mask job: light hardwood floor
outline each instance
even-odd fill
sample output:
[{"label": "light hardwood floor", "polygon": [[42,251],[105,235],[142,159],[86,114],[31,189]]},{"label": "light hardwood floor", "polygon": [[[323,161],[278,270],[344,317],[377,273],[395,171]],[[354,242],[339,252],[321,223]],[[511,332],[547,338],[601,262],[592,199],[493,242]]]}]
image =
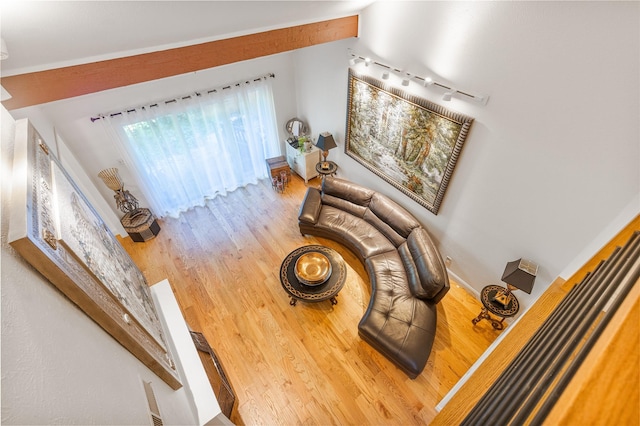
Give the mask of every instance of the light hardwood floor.
[{"label": "light hardwood floor", "polygon": [[[145,243],[135,243],[128,237],[121,241],[145,275],[150,285],[168,278],[189,327],[204,334],[224,365],[238,398],[238,413],[230,419],[237,424],[403,424],[428,424],[436,414],[435,407],[445,395],[498,335],[486,319],[474,327],[471,322],[481,309],[481,304],[453,281],[450,291],[439,305],[436,339],[426,369],[413,381],[358,337],[357,324],[366,309],[370,294],[369,280],[363,266],[352,252],[331,240],[300,235],[297,225],[297,212],[307,187],[300,178],[296,176],[283,194],[276,193],[266,180],[217,198],[174,219],[163,219],[160,223],[162,230],[156,238]],[[308,244],[322,244],[336,249],[347,262],[348,278],[335,306],[328,301],[312,304],[300,302],[293,308],[279,281],[279,268],[284,257],[296,248]],[[317,187],[321,180],[313,179],[308,184]]]}]

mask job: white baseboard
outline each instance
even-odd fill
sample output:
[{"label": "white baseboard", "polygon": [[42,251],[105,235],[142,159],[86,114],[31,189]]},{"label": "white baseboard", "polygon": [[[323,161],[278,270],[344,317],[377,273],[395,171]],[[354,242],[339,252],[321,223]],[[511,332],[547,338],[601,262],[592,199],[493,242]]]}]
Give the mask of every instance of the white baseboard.
[{"label": "white baseboard", "polygon": [[453,272],[447,268],[447,272],[448,274],[454,281],[462,286],[478,300],[480,300],[480,295],[479,291],[474,288],[464,280]]}]

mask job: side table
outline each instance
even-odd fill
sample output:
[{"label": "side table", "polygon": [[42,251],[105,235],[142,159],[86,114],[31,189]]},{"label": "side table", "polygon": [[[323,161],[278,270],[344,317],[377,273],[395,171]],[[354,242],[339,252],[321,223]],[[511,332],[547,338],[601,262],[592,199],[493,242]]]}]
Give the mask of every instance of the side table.
[{"label": "side table", "polygon": [[[476,324],[483,319],[487,319],[491,321],[492,327],[497,330],[502,330],[504,327],[503,323],[505,318],[513,316],[519,311],[519,303],[515,296],[510,291],[503,287],[496,285],[489,285],[482,289],[480,299],[483,305],[483,309],[477,317],[472,320],[472,324]],[[508,303],[505,305],[495,299],[498,294],[506,294],[508,298]],[[491,313],[502,318],[499,320],[495,319],[488,313]]]},{"label": "side table", "polygon": [[323,180],[328,175],[333,176],[336,174],[338,167],[336,163],[332,161],[321,161],[316,164],[315,168],[317,172],[321,175]]},{"label": "side table", "polygon": [[156,219],[148,208],[141,208],[125,214],[122,218],[121,223],[134,242],[145,242],[155,237],[159,233],[160,229]]},{"label": "side table", "polygon": [[280,156],[271,158],[265,160],[266,162],[268,171],[271,177],[279,177],[282,171],[290,172],[290,168],[285,156]]}]

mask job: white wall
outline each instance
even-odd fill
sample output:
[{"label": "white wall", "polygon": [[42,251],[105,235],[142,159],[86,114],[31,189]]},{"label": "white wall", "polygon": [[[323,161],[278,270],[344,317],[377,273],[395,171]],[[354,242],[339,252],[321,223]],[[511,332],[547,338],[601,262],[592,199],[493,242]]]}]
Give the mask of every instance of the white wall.
[{"label": "white wall", "polygon": [[[630,2],[377,2],[365,9],[360,18],[360,37],[194,73],[11,112],[16,118],[45,115],[116,215],[112,194],[95,175],[105,167],[119,167],[128,188],[144,203],[144,196],[138,191],[99,124],[88,121],[90,116],[163,99],[265,73],[276,72],[276,105],[280,127],[295,114],[308,121],[312,134],[331,130],[340,146],[329,154],[340,166],[339,175],[382,191],[411,210],[429,229],[443,254],[453,259],[450,270],[476,293],[485,285],[498,283],[506,262],[525,256],[541,265],[532,295],[517,293],[525,309],[542,293],[551,281],[584,257],[582,249],[593,243],[604,228],[620,228],[634,209],[633,203],[640,192],[638,165],[640,158],[639,99],[640,3]],[[347,92],[347,46],[418,75],[432,74],[435,79],[473,93],[491,95],[487,106],[455,99],[445,105],[475,119],[437,217],[433,215],[341,152],[344,146]],[[422,88],[414,83],[407,89],[439,104],[442,91]],[[625,209],[624,219],[618,213]]]},{"label": "white wall", "polygon": [[185,389],[174,391],[79,309],[14,251],[7,243],[14,130],[14,120],[5,109],[1,107],[1,174],[1,281],[1,378],[2,382],[1,407],[1,424],[150,424],[147,405],[142,380],[151,381],[166,424],[196,424],[195,418]]},{"label": "white wall", "polygon": [[[91,122],[90,118],[106,113],[114,112],[200,91],[258,76],[274,73],[276,77],[273,81],[277,117],[281,139],[285,140],[284,123],[295,115],[296,111],[292,54],[285,53],[173,77],[110,90],[79,97],[11,111],[11,115],[16,119],[29,117],[40,132],[45,132],[55,128],[59,138],[63,140],[77,159],[89,181],[95,186],[110,208],[100,212],[106,222],[119,224],[118,218],[123,215],[116,208],[112,190],[108,189],[97,175],[100,170],[111,167],[117,167],[127,189],[140,201],[141,206],[148,206],[143,193],[139,189],[113,143],[111,137],[105,130],[101,121]],[[126,235],[121,227],[122,231],[113,231]],[[282,141],[282,151],[284,154],[284,146]]]},{"label": "white wall", "polygon": [[[339,146],[328,155],[340,165],[339,175],[380,190],[409,208],[429,228],[444,256],[452,256],[451,271],[477,291],[489,284],[499,284],[505,263],[523,256],[541,265],[532,295],[518,292],[520,303],[527,308],[544,290],[571,263],[614,219],[618,230],[638,211],[640,148],[640,83],[640,4],[636,2],[376,2],[362,12],[360,39],[299,50],[296,59],[299,114],[308,120],[313,130],[333,132]],[[475,118],[438,215],[436,217],[344,154],[347,93],[347,47],[418,75],[432,75],[437,80],[472,93],[491,95],[486,107],[457,99],[441,102],[442,90],[411,84],[407,90]],[[358,70],[379,78],[382,71],[360,64]],[[624,218],[617,217],[623,209],[627,212]]]}]

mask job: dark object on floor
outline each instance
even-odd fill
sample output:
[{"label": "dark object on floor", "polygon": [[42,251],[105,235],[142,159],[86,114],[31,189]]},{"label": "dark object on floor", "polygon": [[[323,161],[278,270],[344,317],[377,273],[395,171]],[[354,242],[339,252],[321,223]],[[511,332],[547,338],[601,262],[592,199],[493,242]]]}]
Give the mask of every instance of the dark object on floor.
[{"label": "dark object on floor", "polygon": [[156,219],[149,209],[143,208],[125,214],[121,220],[123,226],[134,242],[145,242],[155,237],[159,233],[160,229]]},{"label": "dark object on floor", "polygon": [[230,420],[234,409],[237,408],[235,393],[227,376],[223,367],[214,351],[203,334],[199,332],[190,331],[191,336],[200,358],[221,410],[224,415]]}]

